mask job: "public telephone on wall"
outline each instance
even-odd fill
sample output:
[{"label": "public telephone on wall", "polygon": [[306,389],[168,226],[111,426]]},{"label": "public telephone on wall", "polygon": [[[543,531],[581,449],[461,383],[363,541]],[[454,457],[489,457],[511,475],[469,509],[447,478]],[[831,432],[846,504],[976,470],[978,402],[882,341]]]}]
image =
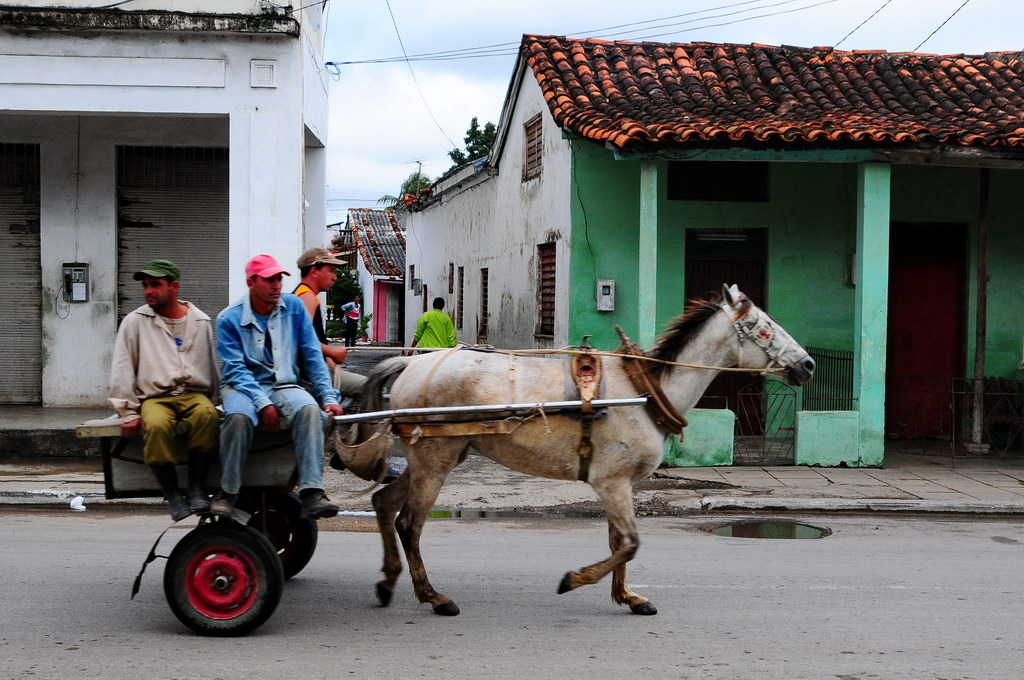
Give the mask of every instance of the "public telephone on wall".
[{"label": "public telephone on wall", "polygon": [[596,281],[596,302],[598,311],[615,311],[615,280],[607,279],[602,279]]},{"label": "public telephone on wall", "polygon": [[88,271],[89,265],[85,263],[62,263],[63,298],[68,302],[87,302],[89,299],[89,282]]}]

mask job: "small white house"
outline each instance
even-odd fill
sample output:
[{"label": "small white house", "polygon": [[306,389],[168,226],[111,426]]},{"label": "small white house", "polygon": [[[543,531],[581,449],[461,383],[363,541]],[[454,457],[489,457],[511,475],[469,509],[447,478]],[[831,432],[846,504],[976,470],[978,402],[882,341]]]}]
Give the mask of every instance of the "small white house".
[{"label": "small white house", "polygon": [[212,316],[245,291],[243,265],[250,256],[265,251],[291,267],[305,247],[323,245],[327,78],[322,62],[322,5],[314,2],[297,9],[259,0],[135,0],[110,4],[81,0],[31,1],[0,5],[0,270],[5,271],[5,293],[0,302],[0,344],[9,358],[0,365],[0,403],[82,406],[105,404],[110,356],[118,320],[143,302],[139,287],[130,277],[149,258],[173,259],[183,270],[182,294]]}]

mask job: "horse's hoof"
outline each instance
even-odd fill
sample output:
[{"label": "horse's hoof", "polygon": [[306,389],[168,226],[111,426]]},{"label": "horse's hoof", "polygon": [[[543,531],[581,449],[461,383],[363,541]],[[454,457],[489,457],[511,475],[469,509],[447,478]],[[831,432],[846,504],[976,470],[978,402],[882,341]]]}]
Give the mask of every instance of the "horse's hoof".
[{"label": "horse's hoof", "polygon": [[657,615],[657,608],[648,601],[642,602],[630,606],[631,612],[638,615]]},{"label": "horse's hoof", "polygon": [[378,583],[376,586],[376,594],[382,607],[387,607],[390,603],[393,593],[393,592],[386,587],[383,583]]},{"label": "horse's hoof", "polygon": [[460,610],[456,604],[449,600],[449,601],[436,605],[432,608],[435,614],[443,616],[456,616],[460,614]]},{"label": "horse's hoof", "polygon": [[572,584],[572,572],[567,572],[563,577],[559,584],[557,591],[558,594],[563,594],[575,588]]}]

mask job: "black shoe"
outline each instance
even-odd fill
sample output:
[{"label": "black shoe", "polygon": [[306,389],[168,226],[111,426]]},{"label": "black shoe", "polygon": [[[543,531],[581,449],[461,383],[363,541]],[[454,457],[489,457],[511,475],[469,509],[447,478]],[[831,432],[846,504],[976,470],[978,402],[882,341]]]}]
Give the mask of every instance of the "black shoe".
[{"label": "black shoe", "polygon": [[221,490],[218,491],[209,507],[209,511],[216,515],[225,516],[229,516],[233,513],[235,503],[237,499],[237,494],[230,494]]},{"label": "black shoe", "polygon": [[176,522],[186,518],[192,513],[188,504],[180,494],[178,495],[173,495],[167,498],[171,517]]},{"label": "black shoe", "polygon": [[401,475],[404,471],[404,469],[400,469],[393,465],[389,464],[387,471],[385,475],[381,481],[381,483],[386,485],[391,483]]},{"label": "black shoe", "polygon": [[205,490],[201,488],[193,487],[188,488],[188,504],[192,513],[205,513],[210,511],[211,506],[209,498]]},{"label": "black shoe", "polygon": [[336,516],[340,510],[338,506],[330,502],[330,501],[321,489],[304,489],[300,492],[301,510],[301,517],[306,518],[327,518]]}]

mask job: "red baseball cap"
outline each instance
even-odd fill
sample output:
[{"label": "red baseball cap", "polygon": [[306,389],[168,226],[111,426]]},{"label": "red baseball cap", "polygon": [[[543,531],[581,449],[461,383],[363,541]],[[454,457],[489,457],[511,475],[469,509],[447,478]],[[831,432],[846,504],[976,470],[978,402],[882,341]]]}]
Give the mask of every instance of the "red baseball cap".
[{"label": "red baseball cap", "polygon": [[281,266],[277,259],[267,254],[261,254],[255,256],[248,261],[245,268],[246,277],[258,276],[262,278],[270,278],[280,273],[289,276],[291,274]]}]

